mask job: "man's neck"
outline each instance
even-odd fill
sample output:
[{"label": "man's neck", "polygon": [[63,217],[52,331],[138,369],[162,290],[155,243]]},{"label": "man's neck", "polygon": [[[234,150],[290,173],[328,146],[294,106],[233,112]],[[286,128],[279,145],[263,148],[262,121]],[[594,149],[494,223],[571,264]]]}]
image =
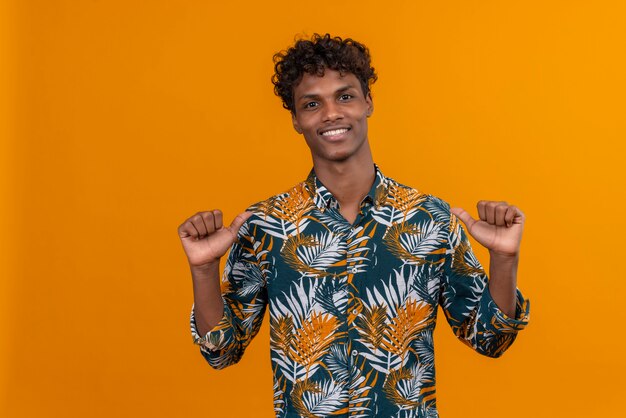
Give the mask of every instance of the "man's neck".
[{"label": "man's neck", "polygon": [[342,208],[358,206],[362,200],[369,192],[375,179],[375,169],[371,154],[370,152],[365,157],[358,160],[353,159],[340,162],[314,161],[314,168],[316,175],[321,182],[332,194],[339,203]]}]

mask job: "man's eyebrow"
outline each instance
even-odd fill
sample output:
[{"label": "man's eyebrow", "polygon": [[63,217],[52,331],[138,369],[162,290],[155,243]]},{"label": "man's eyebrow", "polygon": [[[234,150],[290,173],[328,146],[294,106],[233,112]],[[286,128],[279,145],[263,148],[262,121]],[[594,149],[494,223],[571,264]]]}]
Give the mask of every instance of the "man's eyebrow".
[{"label": "man's eyebrow", "polygon": [[320,97],[318,94],[306,94],[301,96],[296,100],[311,99],[316,99]]},{"label": "man's eyebrow", "polygon": [[336,93],[341,93],[347,90],[354,88],[356,88],[356,86],[351,85],[347,85],[342,87],[337,90],[336,89]]},{"label": "man's eyebrow", "polygon": [[[301,96],[296,100],[311,99],[317,99],[321,96],[319,94],[312,93],[310,94],[306,94]],[[351,85],[346,85],[339,88],[335,91],[335,94],[344,92],[345,91],[351,89],[356,88],[355,86]]]}]

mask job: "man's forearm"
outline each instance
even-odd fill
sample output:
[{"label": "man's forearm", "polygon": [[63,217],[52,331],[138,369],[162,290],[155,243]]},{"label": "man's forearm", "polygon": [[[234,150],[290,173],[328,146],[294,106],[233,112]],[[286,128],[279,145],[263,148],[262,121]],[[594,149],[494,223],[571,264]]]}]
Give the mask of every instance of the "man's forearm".
[{"label": "man's forearm", "polygon": [[504,256],[490,252],[489,290],[493,299],[497,305],[505,314],[511,318],[515,318],[516,310],[516,282],[519,254],[512,256]]},{"label": "man's forearm", "polygon": [[194,301],[194,312],[197,330],[199,334],[203,336],[216,325],[221,319],[223,315],[223,304],[221,294],[219,274],[219,260],[204,266],[192,266],[191,269],[193,283]]}]

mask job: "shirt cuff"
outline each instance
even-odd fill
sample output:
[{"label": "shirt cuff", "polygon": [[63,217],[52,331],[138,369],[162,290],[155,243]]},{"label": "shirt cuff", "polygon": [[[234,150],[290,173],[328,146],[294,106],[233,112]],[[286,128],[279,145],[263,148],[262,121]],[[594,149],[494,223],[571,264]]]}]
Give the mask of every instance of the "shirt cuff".
[{"label": "shirt cuff", "polygon": [[198,332],[195,319],[194,306],[192,304],[190,319],[190,326],[192,337],[194,344],[199,345],[203,351],[218,351],[227,347],[230,343],[232,339],[232,314],[225,301],[223,301],[224,305],[224,313],[220,321],[202,337]]},{"label": "shirt cuff", "polygon": [[491,313],[491,320],[489,321],[494,329],[504,333],[511,333],[523,330],[527,325],[530,319],[530,299],[525,299],[520,290],[516,288],[516,309],[515,318],[512,318],[507,315],[501,310],[493,299],[487,283],[483,295],[482,304],[487,307],[487,312]]}]

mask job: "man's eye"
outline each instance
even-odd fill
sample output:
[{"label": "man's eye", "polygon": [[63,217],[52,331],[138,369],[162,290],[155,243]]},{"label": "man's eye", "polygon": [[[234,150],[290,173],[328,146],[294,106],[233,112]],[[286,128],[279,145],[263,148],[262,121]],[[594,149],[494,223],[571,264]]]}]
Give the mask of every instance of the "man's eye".
[{"label": "man's eye", "polygon": [[342,94],[340,97],[341,100],[348,100],[352,98],[353,96],[350,94]]},{"label": "man's eye", "polygon": [[309,102],[304,105],[304,108],[313,108],[317,106],[317,102]]}]

